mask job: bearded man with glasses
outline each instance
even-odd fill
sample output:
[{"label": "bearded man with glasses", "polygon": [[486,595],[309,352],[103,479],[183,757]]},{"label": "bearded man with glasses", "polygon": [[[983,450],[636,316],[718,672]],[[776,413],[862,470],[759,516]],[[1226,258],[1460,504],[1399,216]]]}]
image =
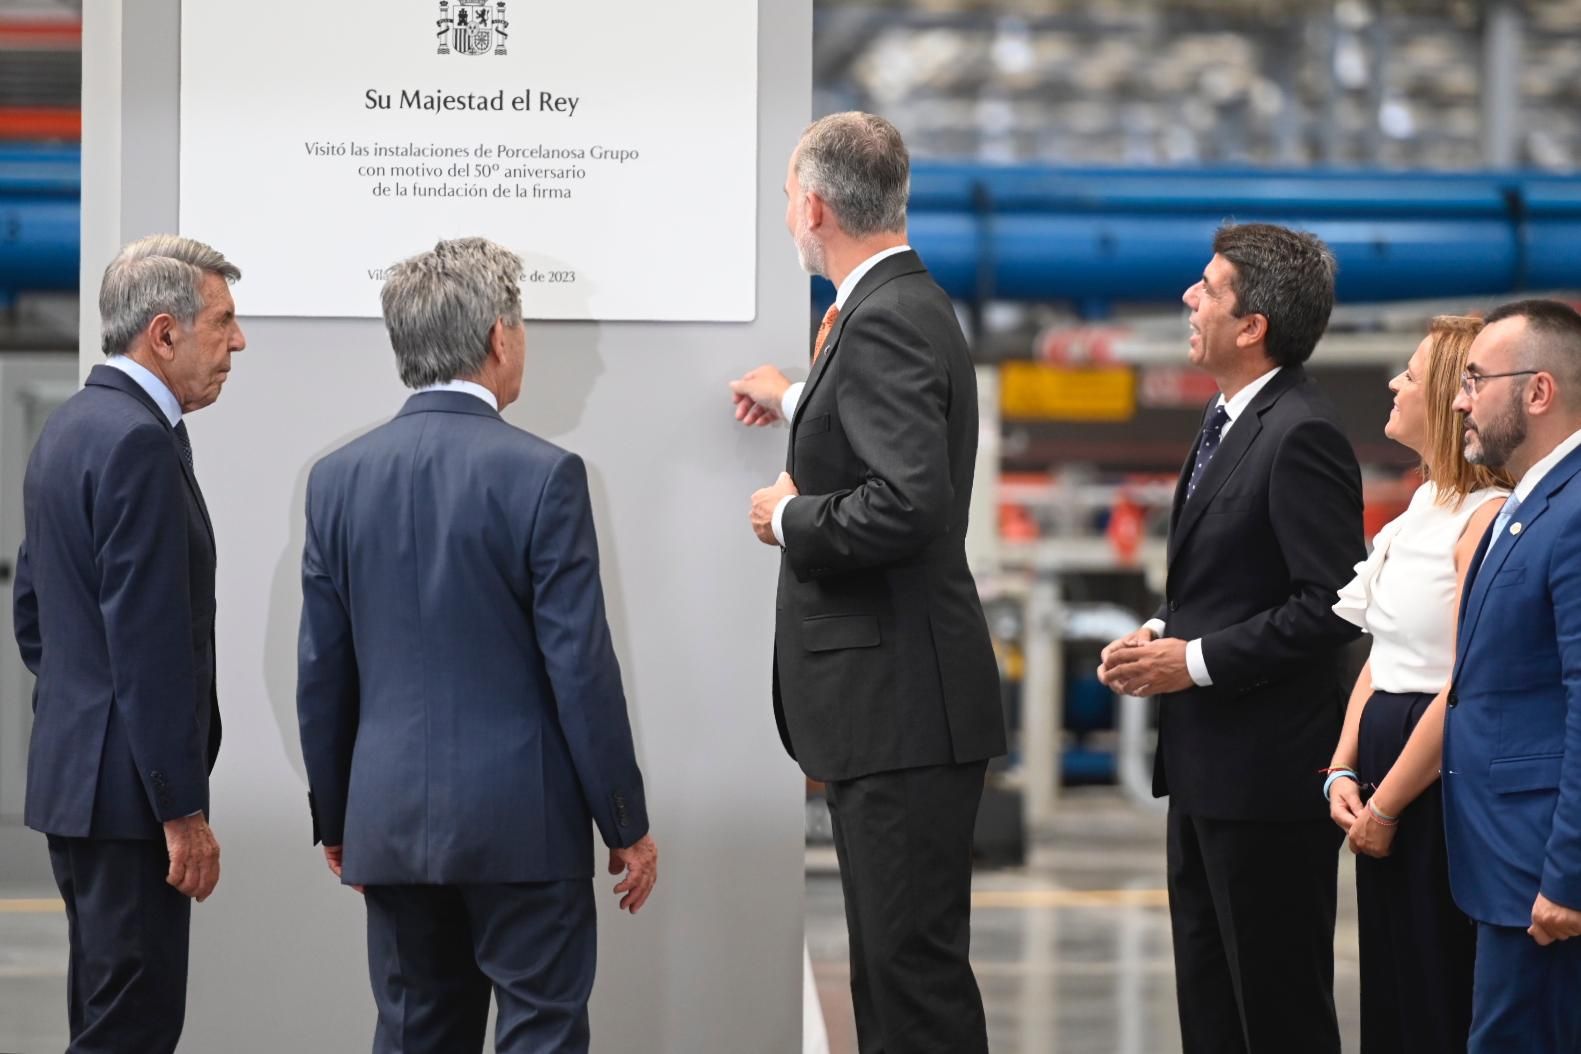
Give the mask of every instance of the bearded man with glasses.
[{"label": "bearded man with glasses", "polygon": [[1555,300],[1526,300],[1492,311],[1471,349],[1455,409],[1465,414],[1464,454],[1469,462],[1507,470],[1518,483],[1475,554],[1465,581],[1445,722],[1442,776],[1450,882],[1455,901],[1478,926],[1470,1051],[1570,1052],[1581,1048],[1581,941],[1581,872],[1581,483],[1574,482],[1581,471],[1581,313]]}]

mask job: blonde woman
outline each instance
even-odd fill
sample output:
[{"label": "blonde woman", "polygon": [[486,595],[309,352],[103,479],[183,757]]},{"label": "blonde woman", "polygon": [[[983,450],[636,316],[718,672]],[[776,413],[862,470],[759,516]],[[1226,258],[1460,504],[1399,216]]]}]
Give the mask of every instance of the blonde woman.
[{"label": "blonde woman", "polygon": [[1447,684],[1452,669],[1460,591],[1470,559],[1508,492],[1508,478],[1464,460],[1462,417],[1451,408],[1470,346],[1482,323],[1475,318],[1438,316],[1403,372],[1389,383],[1395,400],[1384,434],[1419,454],[1424,481],[1403,514],[1379,531],[1370,557],[1341,591],[1334,611],[1372,634],[1372,651],[1350,697],[1343,731],[1324,785],[1334,821],[1347,831],[1357,861],[1363,1054],[1446,1054],[1465,1051],[1470,1018],[1475,929],[1453,904],[1448,884],[1439,778]]}]

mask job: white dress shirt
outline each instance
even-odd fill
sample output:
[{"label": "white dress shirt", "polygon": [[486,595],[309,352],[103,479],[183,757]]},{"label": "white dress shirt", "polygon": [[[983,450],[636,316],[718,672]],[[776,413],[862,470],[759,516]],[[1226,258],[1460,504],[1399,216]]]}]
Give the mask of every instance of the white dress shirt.
[{"label": "white dress shirt", "polygon": [[127,355],[113,355],[108,357],[105,364],[124,373],[132,379],[155,401],[173,428],[181,421],[183,416],[179,402],[163,381],[152,372]]},{"label": "white dress shirt", "polygon": [[416,393],[422,393],[438,391],[448,391],[461,392],[472,395],[485,403],[492,409],[498,412],[499,408],[495,395],[487,388],[475,382],[459,379],[452,380],[431,385],[418,389]]},{"label": "white dress shirt", "polygon": [[[834,306],[842,310],[849,297],[859,283],[878,263],[890,257],[910,250],[911,246],[903,244],[883,250],[869,257],[850,272],[838,288]],[[798,382],[789,386],[782,397],[781,416],[788,423],[792,420],[806,383]],[[772,519],[772,531],[781,548],[785,545],[782,524],[784,509],[795,496],[788,496],[781,499],[775,508]]]},{"label": "white dress shirt", "polygon": [[[1216,405],[1224,408],[1228,419],[1220,432],[1220,443],[1228,435],[1237,420],[1246,411],[1250,404],[1281,369],[1276,367],[1250,382],[1232,398],[1228,399],[1221,393]],[[1196,685],[1205,687],[1213,685],[1203,654],[1202,640],[1198,638],[1188,642],[1186,656],[1189,674]],[[1155,618],[1148,621],[1143,627],[1151,630],[1156,637],[1162,637],[1166,630],[1166,624],[1163,620]]]}]

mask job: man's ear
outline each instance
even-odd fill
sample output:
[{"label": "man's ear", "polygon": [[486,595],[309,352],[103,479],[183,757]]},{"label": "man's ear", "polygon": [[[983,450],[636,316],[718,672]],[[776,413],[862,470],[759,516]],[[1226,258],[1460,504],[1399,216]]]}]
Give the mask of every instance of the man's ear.
[{"label": "man's ear", "polygon": [[1266,316],[1260,313],[1250,313],[1238,319],[1237,338],[1237,346],[1246,347],[1265,342],[1268,334],[1268,321]]},{"label": "man's ear", "polygon": [[177,329],[177,323],[173,316],[167,313],[162,313],[155,316],[148,325],[145,332],[154,354],[164,361],[171,361],[174,356],[174,341]]},{"label": "man's ear", "polygon": [[506,362],[508,347],[506,331],[506,324],[503,318],[496,318],[489,332],[489,357],[502,365]]},{"label": "man's ear", "polygon": [[1552,375],[1546,372],[1538,372],[1531,379],[1524,397],[1528,414],[1542,415],[1553,411],[1560,406],[1557,385]]},{"label": "man's ear", "polygon": [[809,230],[816,230],[824,224],[829,214],[824,201],[818,194],[808,191],[804,191],[806,202],[805,216]]}]

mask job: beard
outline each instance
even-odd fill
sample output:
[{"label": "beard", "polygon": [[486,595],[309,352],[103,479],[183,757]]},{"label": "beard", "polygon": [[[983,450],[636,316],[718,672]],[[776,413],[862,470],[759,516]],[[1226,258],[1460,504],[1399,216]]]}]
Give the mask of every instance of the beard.
[{"label": "beard", "polygon": [[823,245],[805,229],[799,229],[794,234],[793,238],[800,266],[807,274],[815,276],[826,276],[826,259]]},{"label": "beard", "polygon": [[1464,456],[1469,463],[1495,469],[1504,468],[1513,454],[1525,441],[1528,434],[1528,422],[1521,406],[1521,390],[1513,393],[1500,411],[1484,422],[1476,422],[1468,415],[1466,420],[1467,434],[1464,445]]}]

